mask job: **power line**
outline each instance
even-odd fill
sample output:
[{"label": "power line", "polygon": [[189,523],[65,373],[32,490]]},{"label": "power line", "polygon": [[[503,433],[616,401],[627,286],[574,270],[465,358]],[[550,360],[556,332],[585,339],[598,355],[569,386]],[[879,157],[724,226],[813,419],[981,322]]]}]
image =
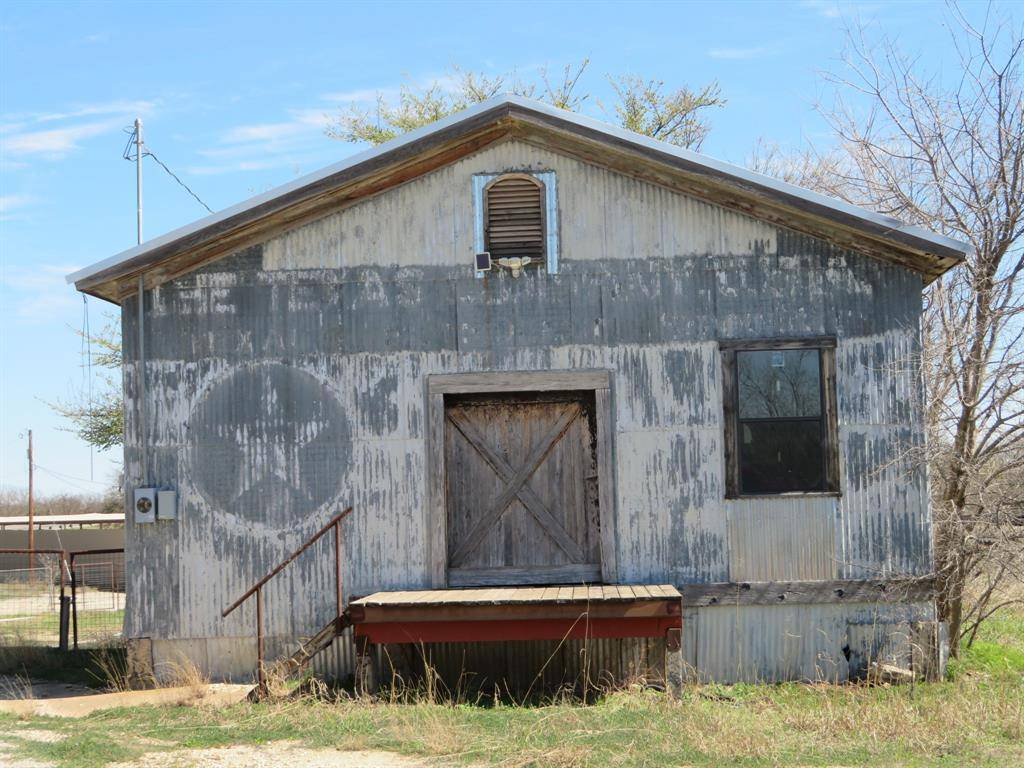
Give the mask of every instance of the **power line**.
[{"label": "power line", "polygon": [[[201,205],[211,214],[214,212],[205,202],[162,161],[147,147],[143,152],[143,157],[148,156],[153,158],[159,166]],[[130,134],[122,155],[125,160],[134,161],[138,158],[133,152],[132,148],[135,143],[136,135],[136,128],[127,128],[124,130]]]},{"label": "power line", "polygon": [[94,494],[98,492],[98,489],[93,488],[89,488],[53,474],[37,467],[41,471],[45,474],[50,475],[61,482],[83,493]]},{"label": "power line", "polygon": [[81,478],[64,473],[48,468],[37,463],[33,462],[33,467],[59,479],[69,482],[73,481],[89,483],[102,486],[107,486],[108,484],[104,482]]},{"label": "power line", "polygon": [[160,160],[151,150],[147,149],[144,154],[150,156],[183,188],[201,205],[212,215],[214,212],[203,200],[199,198],[197,194]]}]

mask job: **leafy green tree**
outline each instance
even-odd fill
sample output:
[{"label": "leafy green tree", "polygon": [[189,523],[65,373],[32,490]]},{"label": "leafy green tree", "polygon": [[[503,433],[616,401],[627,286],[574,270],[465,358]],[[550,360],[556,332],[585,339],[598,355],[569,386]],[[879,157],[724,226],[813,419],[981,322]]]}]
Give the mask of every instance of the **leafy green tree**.
[{"label": "leafy green tree", "polygon": [[724,105],[725,101],[716,82],[707,84],[699,92],[684,88],[665,93],[665,82],[658,80],[644,80],[638,76],[627,75],[610,80],[618,99],[615,109],[620,125],[628,130],[689,149],[699,149],[710,130],[710,125],[705,116],[706,110]]},{"label": "leafy green tree", "polygon": [[[438,120],[501,93],[510,93],[536,99],[562,109],[579,111],[592,100],[604,113],[609,111],[582,85],[590,64],[589,59],[567,65],[553,76],[545,67],[532,81],[524,81],[517,73],[489,76],[455,67],[449,78],[422,86],[403,85],[394,101],[379,93],[373,110],[351,105],[341,112],[327,130],[328,136],[349,142],[377,145]],[[710,131],[709,112],[726,104],[716,81],[695,91],[685,86],[670,90],[662,80],[644,79],[635,75],[608,76],[615,98],[611,113],[623,128],[697,151]]]}]

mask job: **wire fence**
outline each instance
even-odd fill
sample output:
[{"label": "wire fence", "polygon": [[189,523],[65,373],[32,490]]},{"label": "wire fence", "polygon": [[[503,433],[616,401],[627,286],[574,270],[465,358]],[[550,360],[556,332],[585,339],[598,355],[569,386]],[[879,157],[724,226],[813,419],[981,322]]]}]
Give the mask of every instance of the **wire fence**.
[{"label": "wire fence", "polygon": [[23,550],[0,551],[0,646],[52,646],[62,648],[109,644],[120,638],[123,630],[125,570],[123,550],[105,550],[78,552],[38,551],[31,554]]},{"label": "wire fence", "polygon": [[120,549],[70,553],[70,569],[72,577],[72,630],[74,647],[105,644],[120,638],[123,629],[125,600],[125,564],[124,551]]},{"label": "wire fence", "polygon": [[62,608],[66,603],[66,579],[65,560],[59,553],[47,552],[7,552],[0,554],[0,641],[5,645],[59,645],[61,634]]}]

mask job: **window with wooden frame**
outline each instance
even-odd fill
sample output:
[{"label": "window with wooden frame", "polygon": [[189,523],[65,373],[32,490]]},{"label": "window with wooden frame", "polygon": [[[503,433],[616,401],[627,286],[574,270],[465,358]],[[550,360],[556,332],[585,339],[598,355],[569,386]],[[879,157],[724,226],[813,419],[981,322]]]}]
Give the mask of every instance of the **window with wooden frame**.
[{"label": "window with wooden frame", "polygon": [[544,184],[533,176],[522,173],[510,173],[499,176],[488,183],[484,189],[484,225],[485,247],[493,259],[510,258],[529,258],[532,263],[539,264],[543,262],[545,254],[545,201]]},{"label": "window with wooden frame", "polygon": [[798,493],[839,493],[838,434],[836,412],[834,339],[808,339],[720,342],[722,356],[727,498]]}]

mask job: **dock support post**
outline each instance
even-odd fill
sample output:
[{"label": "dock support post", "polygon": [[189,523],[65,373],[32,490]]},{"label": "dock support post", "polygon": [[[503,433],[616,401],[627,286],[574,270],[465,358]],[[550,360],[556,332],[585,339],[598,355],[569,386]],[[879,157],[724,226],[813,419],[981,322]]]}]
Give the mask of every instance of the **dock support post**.
[{"label": "dock support post", "polygon": [[683,663],[681,643],[681,630],[677,628],[671,628],[666,631],[665,642],[665,662],[666,692],[674,698],[678,699],[681,695],[683,678]]},{"label": "dock support post", "polygon": [[374,646],[368,637],[362,636],[356,636],[356,645],[355,691],[358,696],[373,696],[377,691],[377,679]]}]

